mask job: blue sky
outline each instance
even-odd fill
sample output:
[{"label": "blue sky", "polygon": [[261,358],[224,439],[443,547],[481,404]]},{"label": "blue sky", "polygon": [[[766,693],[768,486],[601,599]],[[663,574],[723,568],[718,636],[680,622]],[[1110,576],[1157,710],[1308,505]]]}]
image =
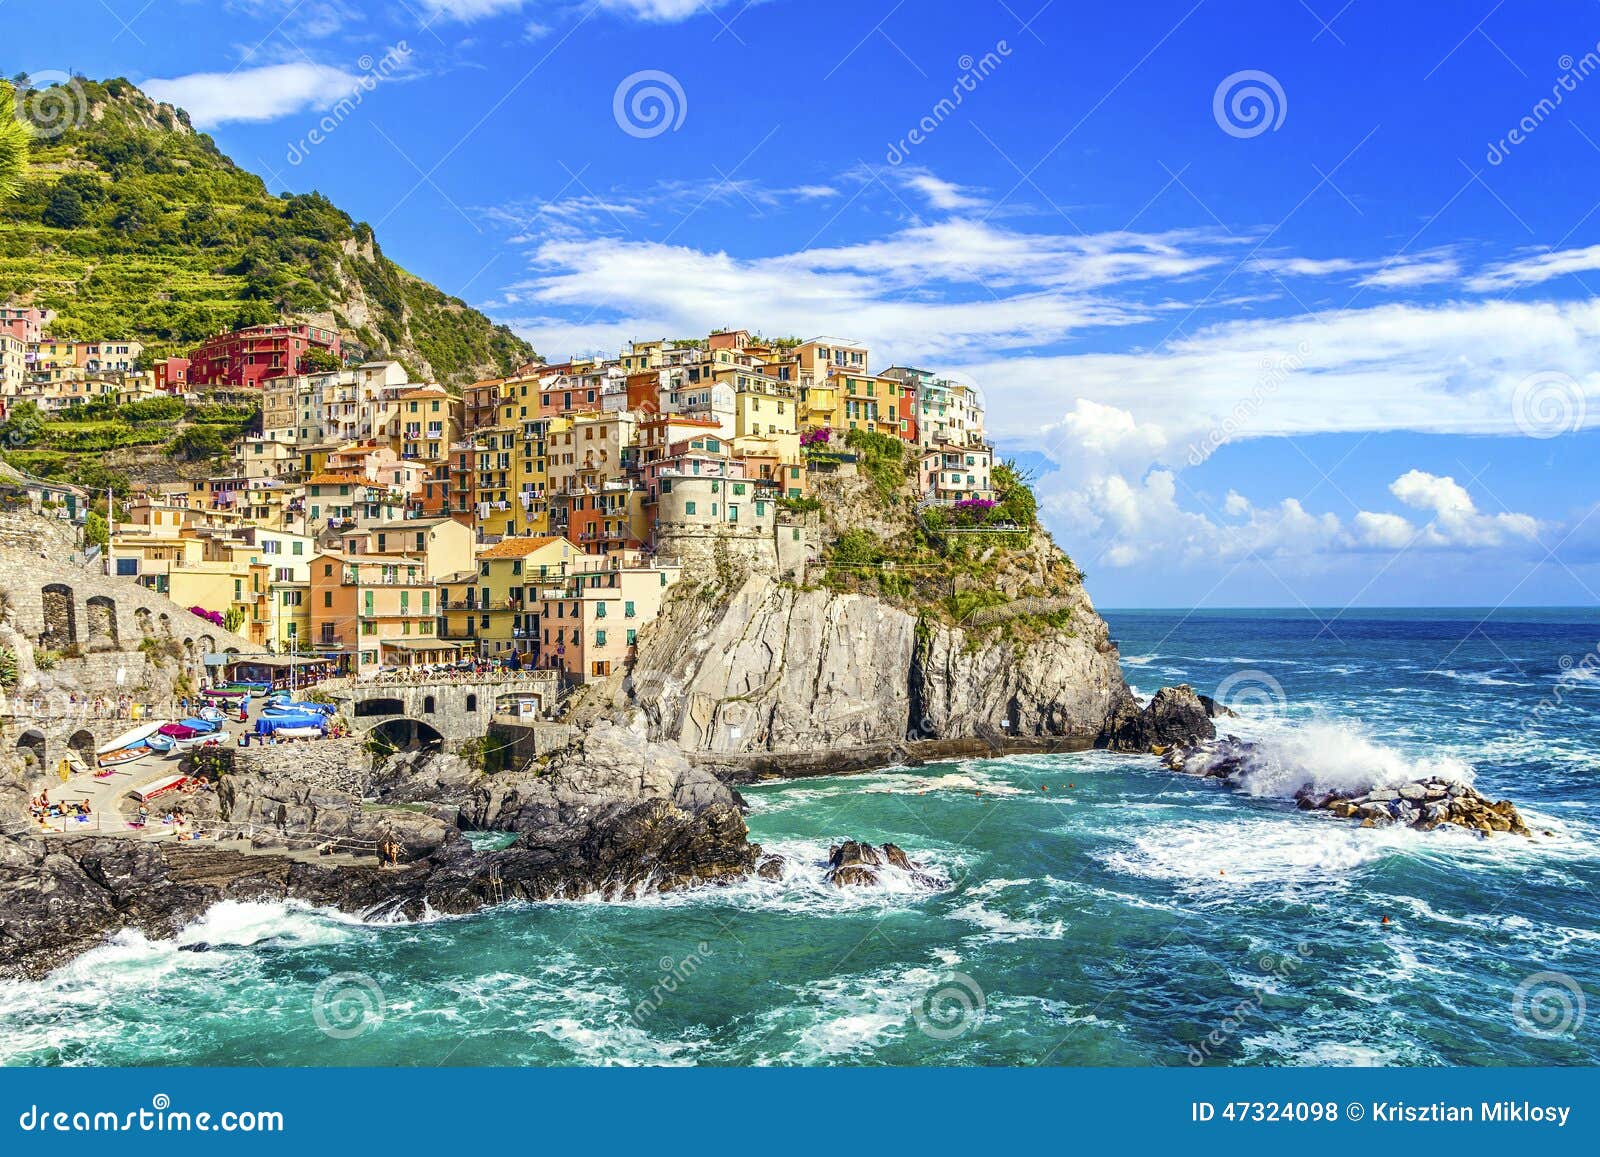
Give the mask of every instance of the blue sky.
[{"label": "blue sky", "polygon": [[410,0],[365,5],[341,0],[65,0],[49,6],[8,4],[14,72],[123,76],[187,107],[228,153],[281,190],[319,189],[376,229],[390,257],[515,326],[548,358],[732,324],[776,334],[842,334],[871,344],[880,368],[898,360],[963,374],[986,394],[995,441],[1035,469],[1048,523],[1103,605],[1592,604],[1600,587],[1600,519],[1593,476],[1600,412],[1600,134],[1600,3],[1568,0],[1525,6],[1482,0],[1403,6],[1372,0],[1184,1],[1092,6],[1028,1],[712,0]]}]

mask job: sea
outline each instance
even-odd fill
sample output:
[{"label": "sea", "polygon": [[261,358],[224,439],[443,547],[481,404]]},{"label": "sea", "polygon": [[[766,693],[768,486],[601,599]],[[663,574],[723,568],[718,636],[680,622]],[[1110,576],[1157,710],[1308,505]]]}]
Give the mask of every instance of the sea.
[{"label": "sea", "polygon": [[[0,1060],[13,1065],[826,1065],[1295,1066],[1594,1065],[1600,1054],[1600,610],[1354,610],[1126,611],[1106,614],[1137,693],[1184,681],[1236,708],[1224,729],[1259,741],[1262,759],[1238,788],[1167,772],[1154,757],[1087,752],[976,759],[745,788],[752,837],[787,860],[783,877],[635,902],[508,903],[470,916],[379,923],[297,905],[221,903],[169,942],[126,933],[39,981],[0,985]],[[1293,806],[1296,787],[1397,783],[1433,774],[1460,780],[1518,805],[1534,837],[1361,827]],[[823,876],[829,845],[845,838],[893,842],[948,885],[933,891],[905,872],[888,871],[877,888],[834,890]]]}]

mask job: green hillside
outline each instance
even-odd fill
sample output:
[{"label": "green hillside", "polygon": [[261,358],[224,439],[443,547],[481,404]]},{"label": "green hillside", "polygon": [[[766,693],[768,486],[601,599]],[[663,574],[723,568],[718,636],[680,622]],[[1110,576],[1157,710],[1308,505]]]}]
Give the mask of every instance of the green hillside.
[{"label": "green hillside", "polygon": [[272,196],[260,178],[232,163],[206,134],[194,131],[185,112],[153,101],[124,79],[74,81],[83,115],[61,135],[34,139],[27,177],[16,198],[0,207],[0,299],[56,309],[55,336],[89,339],[133,336],[160,353],[186,353],[202,336],[237,325],[273,321],[286,314],[301,315],[354,336],[372,356],[396,356],[425,376],[456,383],[503,373],[534,355],[530,346],[508,329],[397,266],[382,253],[369,225],[355,221],[319,193]]}]

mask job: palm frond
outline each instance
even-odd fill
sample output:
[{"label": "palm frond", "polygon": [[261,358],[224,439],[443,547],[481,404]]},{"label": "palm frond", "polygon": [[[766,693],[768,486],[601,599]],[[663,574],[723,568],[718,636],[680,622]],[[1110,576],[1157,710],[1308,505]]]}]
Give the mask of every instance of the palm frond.
[{"label": "palm frond", "polygon": [[15,197],[20,190],[27,170],[32,137],[30,130],[24,123],[12,117],[4,115],[4,108],[0,106],[0,199],[9,200]]}]

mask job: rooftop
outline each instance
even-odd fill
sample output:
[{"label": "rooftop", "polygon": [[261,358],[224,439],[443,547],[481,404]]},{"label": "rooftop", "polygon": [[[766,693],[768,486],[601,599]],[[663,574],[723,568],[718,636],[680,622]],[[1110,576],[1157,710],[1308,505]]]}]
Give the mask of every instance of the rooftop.
[{"label": "rooftop", "polygon": [[[560,536],[524,536],[504,538],[499,542],[478,552],[477,558],[482,559],[523,558],[553,543],[566,541]],[[569,542],[575,551],[578,548]]]}]

